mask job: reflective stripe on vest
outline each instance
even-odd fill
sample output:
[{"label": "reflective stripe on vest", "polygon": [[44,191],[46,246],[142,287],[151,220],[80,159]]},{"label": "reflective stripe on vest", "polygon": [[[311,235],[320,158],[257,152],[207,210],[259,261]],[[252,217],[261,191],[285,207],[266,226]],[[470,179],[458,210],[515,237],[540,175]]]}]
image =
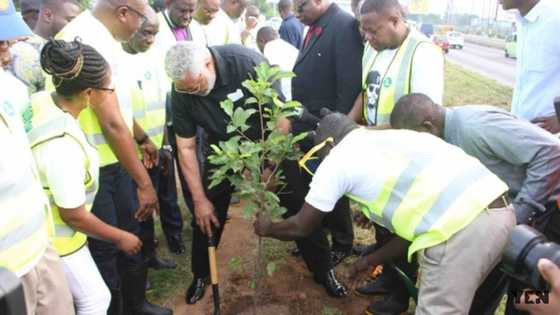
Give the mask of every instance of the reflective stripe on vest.
[{"label": "reflective stripe on vest", "polygon": [[159,150],[163,144],[164,129],[166,121],[166,111],[165,104],[167,91],[163,91],[159,81],[159,75],[149,70],[144,73],[141,81],[138,81],[138,85],[132,90],[133,110],[134,118],[139,125],[150,138]]},{"label": "reflective stripe on vest", "polygon": [[386,172],[383,178],[371,178],[373,187],[378,187],[375,200],[364,200],[352,194],[346,194],[350,199],[359,204],[363,213],[369,218],[401,237],[412,242],[408,254],[410,260],[414,252],[444,242],[475,219],[484,208],[508,189],[506,185],[475,159],[461,152],[441,150],[436,153],[419,154],[418,150],[404,148],[395,153],[386,167],[394,171]]},{"label": "reflective stripe on vest", "polygon": [[364,119],[370,125],[375,125],[388,124],[390,121],[390,116],[396,102],[404,95],[410,94],[411,88],[412,67],[415,53],[418,46],[422,43],[430,43],[425,39],[417,38],[411,33],[399,48],[385,73],[381,79],[377,104],[377,112],[370,112],[368,105],[368,96],[367,77],[374,65],[378,54],[370,45],[367,45],[364,51],[362,82],[363,88],[363,113]]},{"label": "reflective stripe on vest", "polygon": [[[86,177],[84,183],[86,198],[85,206],[87,211],[91,211],[92,206],[97,190],[97,180],[93,178],[89,171],[90,167],[90,160],[86,146],[91,145],[80,139],[84,139],[77,132],[81,132],[78,127],[70,128],[75,123],[70,116],[64,115],[57,116],[53,115],[43,115],[33,116],[33,123],[34,127],[28,134],[32,151],[36,149],[40,146],[54,139],[62,137],[68,137],[80,145],[85,157],[84,167],[86,171]],[[61,217],[50,188],[43,182],[43,188],[49,199],[55,228],[53,242],[54,247],[60,256],[66,256],[76,251],[86,244],[88,237],[84,234],[76,231],[67,225]],[[42,111],[40,107],[51,106],[55,106],[47,102],[48,99],[37,97],[33,99],[34,112]],[[48,98],[50,95],[45,94]]]}]

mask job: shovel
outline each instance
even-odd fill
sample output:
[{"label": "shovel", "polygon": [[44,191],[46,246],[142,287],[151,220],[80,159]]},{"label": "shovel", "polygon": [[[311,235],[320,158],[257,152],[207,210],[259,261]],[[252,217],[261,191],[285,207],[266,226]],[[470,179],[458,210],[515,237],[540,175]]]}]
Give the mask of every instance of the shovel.
[{"label": "shovel", "polygon": [[218,273],[216,261],[215,242],[214,236],[208,237],[208,251],[209,259],[210,275],[213,295],[214,311],[214,315],[220,315],[220,299],[219,292],[218,277]]}]

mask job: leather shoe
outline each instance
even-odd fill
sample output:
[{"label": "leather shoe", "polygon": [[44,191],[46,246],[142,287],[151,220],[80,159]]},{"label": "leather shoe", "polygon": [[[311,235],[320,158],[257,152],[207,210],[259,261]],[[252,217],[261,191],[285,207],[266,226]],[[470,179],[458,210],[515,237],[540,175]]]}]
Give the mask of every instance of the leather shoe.
[{"label": "leather shoe", "polygon": [[166,269],[175,269],[177,265],[175,261],[171,260],[164,259],[155,255],[153,256],[147,260],[147,267],[157,270]]},{"label": "leather shoe", "polygon": [[315,281],[320,284],[324,287],[329,295],[333,297],[343,297],[348,295],[347,289],[336,277],[335,270],[331,269],[326,274],[322,280],[314,276]]},{"label": "leather shoe", "polygon": [[297,247],[296,247],[291,251],[291,255],[295,257],[300,257],[302,255],[300,249]]},{"label": "leather shoe", "polygon": [[167,237],[167,241],[168,247],[170,251],[171,252],[176,255],[180,255],[184,253],[185,253],[185,247],[182,239],[180,235],[173,235],[169,237]]},{"label": "leather shoe", "polygon": [[361,295],[378,295],[385,294],[389,293],[389,289],[386,286],[383,276],[381,276],[374,280],[370,280],[366,282],[363,286],[356,288],[356,292]]},{"label": "leather shoe", "polygon": [[350,252],[340,251],[333,250],[332,252],[331,250],[331,260],[334,267],[335,267],[348,257],[349,257],[351,253]]},{"label": "leather shoe", "polygon": [[205,290],[208,284],[208,279],[207,277],[205,278],[195,278],[188,289],[187,288],[186,297],[186,303],[189,304],[194,304],[198,301],[204,296]]},{"label": "leather shoe", "polygon": [[408,311],[408,297],[406,297],[406,301],[403,297],[396,294],[392,294],[387,296],[382,300],[371,303],[366,309],[365,312],[366,315],[399,315],[404,312]]}]

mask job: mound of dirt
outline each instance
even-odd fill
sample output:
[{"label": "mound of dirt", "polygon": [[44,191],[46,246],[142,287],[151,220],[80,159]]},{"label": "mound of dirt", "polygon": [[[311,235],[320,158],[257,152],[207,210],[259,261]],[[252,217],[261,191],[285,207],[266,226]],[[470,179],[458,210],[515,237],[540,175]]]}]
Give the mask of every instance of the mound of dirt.
[{"label": "mound of dirt", "polygon": [[[250,288],[249,284],[253,276],[254,266],[243,266],[242,271],[234,271],[228,267],[228,263],[233,257],[246,256],[253,257],[255,250],[257,237],[253,233],[252,223],[242,218],[242,211],[237,207],[231,207],[230,212],[231,220],[227,224],[222,239],[222,243],[217,251],[222,315],[287,315],[362,314],[371,300],[354,295],[343,298],[333,298],[328,295],[322,286],[315,283],[311,274],[307,269],[302,259],[287,255],[286,260],[271,277],[264,277],[261,283],[259,302],[255,314],[253,298],[254,290]],[[213,314],[212,291],[208,288],[204,298],[195,305],[185,305],[183,292],[175,298],[174,309],[174,315],[200,315]]]}]

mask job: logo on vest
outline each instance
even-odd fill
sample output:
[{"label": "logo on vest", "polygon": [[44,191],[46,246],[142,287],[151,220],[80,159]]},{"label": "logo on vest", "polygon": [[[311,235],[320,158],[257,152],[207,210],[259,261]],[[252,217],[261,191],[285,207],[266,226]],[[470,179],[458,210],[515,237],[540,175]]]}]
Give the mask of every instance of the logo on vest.
[{"label": "logo on vest", "polygon": [[152,76],[152,73],[150,71],[146,71],[144,76],[146,80],[151,80]]},{"label": "logo on vest", "polygon": [[392,79],[390,77],[386,77],[388,78],[385,78],[383,82],[383,86],[386,88],[390,87],[392,84]]}]

